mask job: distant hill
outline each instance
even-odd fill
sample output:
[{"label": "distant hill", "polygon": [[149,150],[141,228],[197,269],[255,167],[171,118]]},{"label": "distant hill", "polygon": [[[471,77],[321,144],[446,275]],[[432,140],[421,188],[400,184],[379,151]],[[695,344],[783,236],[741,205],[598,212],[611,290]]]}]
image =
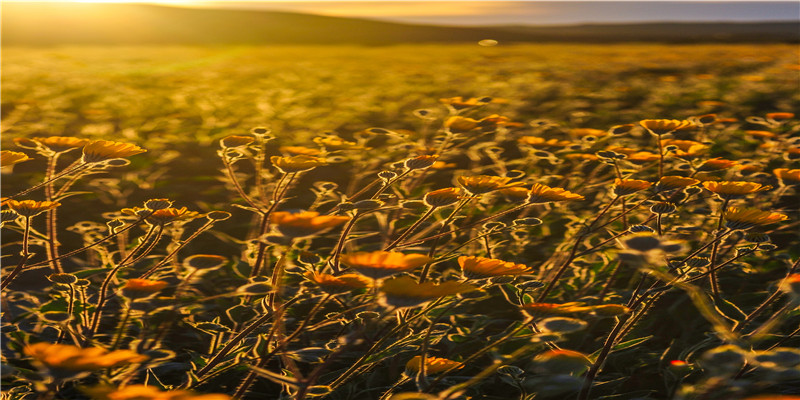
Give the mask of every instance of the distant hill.
[{"label": "distant hill", "polygon": [[532,42],[555,41],[580,42],[658,41],[679,42],[800,42],[800,22],[748,23],[674,23],[540,27],[524,26],[459,27],[405,24],[368,20],[271,11],[181,8],[141,4],[113,4],[18,2],[2,4],[2,44],[37,46],[68,45],[139,45],[162,44],[174,45],[277,44],[346,44],[377,45],[436,42],[472,42],[489,38],[504,42]]}]

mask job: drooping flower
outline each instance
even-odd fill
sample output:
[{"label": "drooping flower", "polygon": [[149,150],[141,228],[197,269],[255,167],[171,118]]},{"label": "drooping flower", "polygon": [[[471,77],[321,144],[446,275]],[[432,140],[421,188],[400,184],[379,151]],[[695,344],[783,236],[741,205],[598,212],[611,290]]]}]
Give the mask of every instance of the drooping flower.
[{"label": "drooping flower", "polygon": [[82,147],[89,143],[90,139],[85,139],[72,137],[56,136],[49,137],[35,137],[31,139],[55,153],[63,153],[78,148]]},{"label": "drooping flower", "polygon": [[162,226],[172,222],[181,221],[186,221],[196,219],[202,215],[198,212],[189,210],[185,207],[178,208],[172,207],[163,208],[156,210],[146,209],[148,208],[133,207],[120,210],[123,214],[141,217],[146,216],[145,221],[150,224]]},{"label": "drooping flower", "polygon": [[716,194],[723,200],[728,200],[740,198],[746,195],[768,190],[772,187],[753,182],[725,181],[706,181],[701,184],[708,190]]},{"label": "drooping flower", "polygon": [[699,171],[716,171],[730,168],[735,166],[739,164],[738,162],[717,157],[707,160],[700,165],[697,169]]},{"label": "drooping flower", "polygon": [[22,162],[32,159],[24,153],[5,150],[1,150],[0,153],[0,166],[4,167],[16,164]]},{"label": "drooping flower", "polygon": [[682,189],[691,186],[699,184],[700,182],[699,180],[692,178],[677,176],[663,176],[656,184],[654,188],[656,192],[668,191],[669,190]]},{"label": "drooping flower", "polygon": [[118,158],[124,158],[145,152],[146,150],[135,145],[131,144],[104,140],[96,140],[86,144],[83,148],[83,154],[82,161],[85,163],[95,163]]},{"label": "drooping flower", "polygon": [[55,208],[61,205],[59,202],[47,201],[21,200],[19,201],[11,199],[2,203],[21,216],[30,218],[47,211]]},{"label": "drooping flower", "polygon": [[618,196],[623,196],[627,195],[632,194],[639,191],[649,189],[652,185],[652,183],[645,181],[641,180],[629,179],[622,179],[616,178],[614,184],[612,187],[613,192]]},{"label": "drooping flower", "polygon": [[528,203],[535,204],[554,202],[568,201],[585,200],[584,196],[571,192],[561,188],[555,188],[537,183],[532,185],[527,200]]},{"label": "drooping flower", "polygon": [[445,188],[436,190],[426,193],[423,199],[424,203],[430,207],[444,207],[455,203],[464,197],[460,195],[461,189],[454,187]]},{"label": "drooping flower", "polygon": [[406,160],[404,163],[405,167],[411,170],[426,169],[432,166],[436,161],[439,155],[421,155]]},{"label": "drooping flower", "polygon": [[275,212],[270,215],[270,222],[275,225],[278,232],[287,237],[296,238],[306,237],[320,233],[325,230],[329,229],[347,222],[351,218],[344,216],[322,215],[317,212],[309,211],[296,212],[298,213],[282,212]]},{"label": "drooping flower", "polygon": [[662,146],[666,149],[671,146],[674,146],[674,150],[671,153],[675,156],[686,160],[690,160],[706,153],[708,146],[699,142],[688,140],[664,139],[660,141]]},{"label": "drooping flower", "polygon": [[675,131],[686,130],[690,130],[696,128],[695,124],[690,121],[686,120],[652,119],[648,119],[640,121],[640,125],[654,135],[659,136],[667,134]]},{"label": "drooping flower", "polygon": [[361,274],[373,279],[382,279],[398,273],[412,270],[426,264],[431,261],[431,258],[422,254],[405,254],[400,252],[382,251],[375,251],[373,252],[361,252],[342,254],[340,257],[341,262]]},{"label": "drooping flower", "polygon": [[345,274],[337,276],[309,271],[304,276],[319,287],[323,291],[329,294],[333,294],[342,293],[358,289],[367,288],[370,284],[370,280],[362,276],[355,274]]},{"label": "drooping flower", "polygon": [[33,358],[36,363],[52,371],[56,371],[60,374],[93,371],[129,363],[145,361],[148,357],[129,350],[121,350],[111,351],[98,347],[81,348],[73,345],[53,344],[41,342],[23,348],[24,353]]},{"label": "drooping flower", "polygon": [[523,185],[521,182],[508,184],[513,178],[507,177],[481,175],[476,176],[459,176],[457,179],[458,183],[468,192],[473,195],[478,195],[487,193],[504,188]]},{"label": "drooping flower", "polygon": [[449,281],[438,284],[430,281],[422,283],[418,283],[413,278],[406,276],[384,281],[380,288],[381,294],[381,304],[398,308],[411,307],[418,306],[441,297],[472,291],[478,289],[473,285],[455,281]]},{"label": "drooping flower", "polygon": [[497,259],[473,256],[462,256],[458,258],[458,262],[462,269],[462,272],[465,277],[471,279],[481,279],[495,276],[516,275],[522,275],[530,273],[530,268],[524,264],[518,264]]},{"label": "drooping flower", "polygon": [[[427,356],[425,362],[426,372],[429,374],[434,374],[448,370],[456,366],[458,370],[464,366],[459,362],[443,358]],[[405,370],[408,375],[413,375],[420,371],[422,362],[422,356],[415,356],[406,363]]]},{"label": "drooping flower", "polygon": [[782,184],[787,185],[793,185],[800,184],[800,169],[794,169],[780,168],[773,170],[774,175],[780,180]]},{"label": "drooping flower", "polygon": [[278,156],[274,156],[270,158],[271,163],[282,172],[286,174],[291,173],[296,173],[310,170],[318,166],[325,165],[327,164],[324,159],[312,156],[302,155],[298,155],[296,156],[282,157]]},{"label": "drooping flower", "polygon": [[787,220],[788,216],[778,213],[751,208],[730,207],[724,212],[723,216],[726,221],[726,226],[731,229],[736,230],[745,230],[756,226],[765,225]]}]

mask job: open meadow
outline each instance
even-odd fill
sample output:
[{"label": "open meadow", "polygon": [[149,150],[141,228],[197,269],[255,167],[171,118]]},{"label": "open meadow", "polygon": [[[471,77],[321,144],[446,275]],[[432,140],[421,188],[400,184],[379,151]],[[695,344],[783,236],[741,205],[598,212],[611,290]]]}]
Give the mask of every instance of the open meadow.
[{"label": "open meadow", "polygon": [[792,44],[508,44],[482,40],[481,45],[129,47],[4,47],[2,61],[2,306],[3,398],[8,400],[303,399],[359,400],[552,399],[778,399],[764,394],[800,395],[800,113],[800,52]]}]

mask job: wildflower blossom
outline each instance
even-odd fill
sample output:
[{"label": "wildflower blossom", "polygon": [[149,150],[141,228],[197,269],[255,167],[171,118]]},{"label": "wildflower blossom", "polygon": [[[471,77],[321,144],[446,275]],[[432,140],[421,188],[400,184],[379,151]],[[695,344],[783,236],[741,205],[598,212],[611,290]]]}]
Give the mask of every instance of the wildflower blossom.
[{"label": "wildflower blossom", "polygon": [[120,158],[124,158],[145,152],[146,150],[132,144],[103,140],[96,140],[86,144],[83,148],[82,162],[87,163],[96,163],[112,159]]},{"label": "wildflower blossom", "polygon": [[535,204],[554,202],[568,201],[585,200],[584,196],[571,192],[561,188],[554,188],[537,183],[532,185],[527,200],[528,203]]},{"label": "wildflower blossom", "polygon": [[445,188],[436,190],[426,193],[423,199],[424,203],[430,207],[444,207],[455,203],[459,200],[463,198],[460,194],[460,189],[455,187]]},{"label": "wildflower blossom", "polygon": [[492,97],[472,98],[466,98],[466,99],[461,96],[456,97],[448,98],[441,98],[440,102],[445,104],[451,107],[456,111],[468,108],[473,107],[484,105],[492,102]]},{"label": "wildflower blossom", "polygon": [[90,139],[84,139],[72,137],[56,136],[49,137],[35,137],[31,139],[55,153],[63,153],[78,148],[82,147],[89,143]]},{"label": "wildflower blossom", "polygon": [[275,225],[278,232],[287,237],[298,238],[310,236],[342,224],[348,221],[350,217],[342,216],[337,216],[319,215],[319,212],[306,211],[296,213],[284,212],[275,212],[271,214],[270,219],[271,223]]},{"label": "wildflower blossom", "polygon": [[714,158],[705,161],[696,169],[699,171],[714,171],[726,169],[736,166],[738,162],[730,160],[719,158]]},{"label": "wildflower blossom", "polygon": [[32,159],[24,153],[5,150],[0,151],[0,166],[4,167],[13,165],[22,162]]},{"label": "wildflower blossom", "polygon": [[766,116],[767,119],[775,121],[783,121],[789,119],[791,119],[795,117],[795,113],[783,112],[774,112],[772,113],[767,113]]},{"label": "wildflower blossom", "polygon": [[359,275],[355,274],[345,274],[337,276],[309,271],[304,276],[319,287],[323,291],[330,294],[342,293],[354,290],[368,287],[370,283],[370,280]]},{"label": "wildflower blossom", "polygon": [[274,166],[284,173],[296,173],[310,170],[318,166],[326,165],[326,160],[316,157],[304,155],[294,156],[285,157],[275,156],[271,157],[270,160]]},{"label": "wildflower blossom", "polygon": [[664,139],[660,141],[663,148],[667,149],[672,146],[673,148],[672,154],[677,157],[687,160],[693,159],[703,154],[708,150],[708,146],[699,142],[688,140]]},{"label": "wildflower blossom", "polygon": [[758,183],[752,182],[722,181],[706,181],[701,184],[708,190],[716,194],[723,200],[729,200],[743,197],[743,196],[771,189],[771,186],[766,186]]},{"label": "wildflower blossom", "polygon": [[538,147],[565,147],[569,146],[573,144],[573,142],[564,140],[552,139],[545,139],[540,137],[534,136],[523,136],[518,139],[518,143]]},{"label": "wildflower blossom", "polygon": [[408,159],[404,162],[404,166],[410,170],[425,169],[431,167],[435,162],[438,157],[437,155],[422,155]]},{"label": "wildflower blossom", "polygon": [[19,201],[11,199],[4,202],[3,204],[21,216],[31,218],[41,213],[55,208],[61,205],[59,202],[47,201],[21,200]]},{"label": "wildflower blossom", "polygon": [[780,168],[773,170],[774,175],[785,185],[794,185],[800,183],[800,169],[794,169]]},{"label": "wildflower blossom", "polygon": [[745,230],[756,226],[765,225],[787,220],[788,216],[778,213],[768,211],[764,211],[753,208],[748,208],[730,207],[724,212],[723,216],[726,221],[726,226],[731,229],[736,230]]},{"label": "wildflower blossom", "polygon": [[468,192],[473,195],[478,195],[509,187],[522,185],[522,182],[510,184],[509,183],[513,178],[495,176],[480,175],[471,177],[461,176],[457,178],[458,183]]},{"label": "wildflower blossom", "polygon": [[569,131],[570,135],[578,137],[585,137],[589,136],[600,137],[604,136],[608,134],[608,132],[603,130],[590,128],[574,128]]},{"label": "wildflower blossom", "polygon": [[312,140],[319,145],[322,146],[328,150],[365,150],[366,148],[357,144],[356,142],[350,142],[335,136],[324,136],[320,137],[316,137]]},{"label": "wildflower blossom", "polygon": [[[451,368],[458,366],[457,370],[463,367],[461,363],[444,358],[426,356],[425,362],[426,372],[429,374],[434,374],[445,371]],[[405,370],[409,375],[416,374],[421,369],[422,357],[420,356],[415,356],[406,363]]]},{"label": "wildflower blossom", "polygon": [[677,189],[682,189],[691,186],[699,184],[700,182],[699,180],[692,178],[677,176],[664,176],[655,184],[654,190],[657,192],[672,190]]},{"label": "wildflower blossom", "polygon": [[23,351],[27,355],[33,358],[35,362],[52,371],[57,371],[61,373],[91,371],[117,366],[121,364],[145,361],[148,357],[129,350],[121,350],[111,351],[98,347],[81,348],[76,346],[41,342],[25,347]]},{"label": "wildflower blossom", "polygon": [[147,216],[145,220],[148,224],[162,226],[172,222],[181,221],[187,221],[200,217],[200,213],[195,211],[190,211],[185,207],[178,208],[172,207],[164,208],[153,211],[145,208],[133,207],[135,208],[127,208],[120,210],[124,214],[131,215],[140,217]]},{"label": "wildflower blossom", "polygon": [[381,295],[381,303],[386,306],[391,306],[399,308],[417,306],[442,297],[470,291],[478,289],[474,285],[453,281],[444,282],[440,284],[432,282],[417,283],[413,278],[406,276],[385,281],[380,287]]},{"label": "wildflower blossom", "polygon": [[652,183],[646,181],[631,179],[622,179],[616,178],[614,184],[612,187],[613,192],[618,196],[623,196],[635,193],[636,192],[650,188],[652,185]]},{"label": "wildflower blossom", "polygon": [[322,152],[317,149],[300,146],[280,146],[278,150],[282,153],[292,155],[319,156]]},{"label": "wildflower blossom", "polygon": [[648,119],[640,121],[640,125],[654,135],[661,136],[675,131],[695,129],[695,124],[690,121],[686,120],[653,119]]},{"label": "wildflower blossom", "polygon": [[168,282],[164,281],[153,280],[143,279],[129,279],[124,286],[123,290],[134,292],[150,293],[154,293],[162,290],[168,286]]},{"label": "wildflower blossom", "polygon": [[134,385],[123,386],[125,387],[102,386],[82,389],[93,398],[99,400],[231,400],[230,396],[223,394],[197,394],[193,392],[184,390],[177,390],[161,391],[156,386]]},{"label": "wildflower blossom", "polygon": [[530,269],[525,264],[518,264],[497,259],[473,256],[462,256],[458,258],[458,262],[462,269],[462,273],[466,278],[475,279],[481,279],[495,276],[514,275],[521,275],[529,273]]},{"label": "wildflower blossom", "polygon": [[431,261],[430,257],[420,254],[406,254],[398,252],[382,251],[375,251],[373,252],[360,252],[345,254],[341,255],[341,262],[361,274],[373,279],[382,279],[401,272],[409,271],[426,264]]}]

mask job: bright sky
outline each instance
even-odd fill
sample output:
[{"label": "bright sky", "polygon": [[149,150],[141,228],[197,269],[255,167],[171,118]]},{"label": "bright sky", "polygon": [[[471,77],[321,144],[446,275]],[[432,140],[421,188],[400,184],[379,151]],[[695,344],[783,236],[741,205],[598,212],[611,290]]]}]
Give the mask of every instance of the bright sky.
[{"label": "bright sky", "polygon": [[[447,1],[349,1],[327,0],[310,1],[215,0],[55,0],[55,2],[112,3],[144,3],[192,7],[254,9],[298,12],[337,16],[368,18],[415,23],[466,25],[521,24],[564,24],[590,22],[694,21],[748,21],[791,20],[800,18],[800,3],[796,0],[774,1],[743,0],[723,1],[694,1],[688,0],[666,1],[602,1],[598,0],[578,1],[465,1],[461,0]],[[1,0],[5,2],[26,0]]]}]

